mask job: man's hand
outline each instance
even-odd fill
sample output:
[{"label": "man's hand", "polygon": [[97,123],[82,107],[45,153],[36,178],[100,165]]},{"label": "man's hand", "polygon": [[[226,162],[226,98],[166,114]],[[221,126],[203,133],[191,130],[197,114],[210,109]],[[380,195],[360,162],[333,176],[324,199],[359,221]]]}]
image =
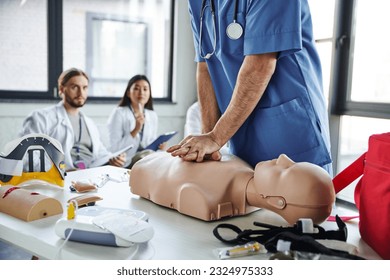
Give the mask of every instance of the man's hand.
[{"label": "man's hand", "polygon": [[192,161],[201,162],[205,160],[221,160],[221,155],[219,151],[221,147],[212,137],[211,133],[206,134],[199,135],[197,136],[189,135],[178,144],[170,147],[166,150],[173,156],[177,156],[181,157],[184,161]]}]

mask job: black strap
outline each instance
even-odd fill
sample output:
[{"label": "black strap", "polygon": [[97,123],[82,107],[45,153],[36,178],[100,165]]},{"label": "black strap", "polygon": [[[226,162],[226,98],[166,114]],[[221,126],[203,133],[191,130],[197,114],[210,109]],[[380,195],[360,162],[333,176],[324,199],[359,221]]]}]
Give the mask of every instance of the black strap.
[{"label": "black strap", "polygon": [[230,224],[221,224],[217,226],[216,226],[213,231],[214,236],[219,240],[230,244],[245,244],[246,242],[242,240],[237,236],[238,237],[228,240],[229,239],[225,239],[220,235],[219,230],[220,229],[224,228],[225,229],[229,229],[233,231],[239,235],[243,232],[240,228],[234,225]]},{"label": "black strap", "polygon": [[[339,228],[338,230],[329,230],[327,231],[323,228],[317,225],[314,225],[318,232],[314,233],[303,233],[302,229],[302,225],[299,220],[293,227],[288,227],[276,226],[259,222],[254,222],[254,225],[264,228],[263,230],[258,230],[246,229],[242,230],[238,227],[234,225],[224,223],[219,225],[214,228],[213,233],[216,238],[224,243],[236,245],[241,245],[251,241],[256,241],[262,244],[264,244],[270,239],[278,234],[285,232],[290,232],[299,235],[305,235],[310,236],[316,239],[330,239],[343,241],[347,241],[347,228],[344,222],[336,215],[336,221]],[[220,231],[221,229],[225,229],[231,230],[237,234],[236,238],[231,239],[227,239],[221,236]]]}]

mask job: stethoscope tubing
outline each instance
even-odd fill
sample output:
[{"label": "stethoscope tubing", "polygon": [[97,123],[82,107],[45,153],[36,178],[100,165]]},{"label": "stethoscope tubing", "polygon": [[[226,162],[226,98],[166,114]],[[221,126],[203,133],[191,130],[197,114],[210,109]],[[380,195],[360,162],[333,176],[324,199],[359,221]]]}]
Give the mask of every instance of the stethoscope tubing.
[{"label": "stethoscope tubing", "polygon": [[[206,5],[206,0],[202,0],[200,19],[199,43],[198,47],[200,56],[204,59],[209,59],[215,53],[216,47],[216,28],[215,19],[214,0],[210,0],[210,9],[212,17],[213,25],[213,32],[214,36],[212,46],[212,51],[207,53],[204,56],[202,53],[202,47],[203,25],[203,19],[204,13],[208,5]],[[233,40],[237,40],[241,37],[243,33],[243,29],[241,25],[237,22],[238,4],[238,0],[235,0],[234,11],[233,22],[228,25],[226,29],[226,33],[229,38]]]}]

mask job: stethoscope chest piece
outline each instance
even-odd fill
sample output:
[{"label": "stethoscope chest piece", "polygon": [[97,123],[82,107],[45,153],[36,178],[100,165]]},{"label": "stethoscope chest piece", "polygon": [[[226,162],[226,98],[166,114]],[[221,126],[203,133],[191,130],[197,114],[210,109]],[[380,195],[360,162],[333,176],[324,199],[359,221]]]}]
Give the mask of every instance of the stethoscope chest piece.
[{"label": "stethoscope chest piece", "polygon": [[238,39],[242,36],[243,32],[243,29],[241,25],[235,21],[234,21],[228,25],[226,29],[226,33],[229,38],[233,40],[237,40]]}]

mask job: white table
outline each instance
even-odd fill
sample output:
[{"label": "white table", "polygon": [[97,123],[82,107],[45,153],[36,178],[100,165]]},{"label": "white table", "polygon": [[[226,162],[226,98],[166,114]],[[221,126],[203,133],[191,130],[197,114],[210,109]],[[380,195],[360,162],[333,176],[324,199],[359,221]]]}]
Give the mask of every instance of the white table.
[{"label": "white table", "polygon": [[[96,194],[104,198],[95,205],[113,208],[142,210],[149,215],[149,223],[154,227],[155,235],[149,242],[137,246],[126,248],[102,246],[69,241],[59,250],[64,241],[55,234],[54,227],[56,222],[63,215],[57,215],[28,223],[0,212],[0,239],[20,247],[43,259],[104,259],[117,260],[121,259],[200,260],[218,260],[213,250],[226,246],[214,237],[212,230],[223,221],[207,222],[183,215],[174,210],[162,207],[131,193],[128,181],[120,182],[109,181],[104,187],[99,188]],[[62,202],[64,207],[64,216],[66,212],[66,202],[69,198],[80,195],[69,190],[70,182],[76,180],[87,180],[97,181],[100,174],[108,174],[119,179],[126,169],[107,166],[67,173],[64,188],[49,186],[34,187],[34,190],[55,198]],[[227,219],[222,222],[234,224],[242,229],[256,229],[252,222],[259,221],[275,225],[287,225],[283,219],[274,213],[266,210],[260,210],[246,216]],[[358,247],[360,255],[368,259],[380,259],[378,255],[361,239],[358,230],[358,219],[347,223],[349,236],[347,242]],[[337,229],[336,223],[326,222],[320,225],[327,229]],[[344,209],[337,209],[336,214],[342,215],[353,214]]]}]

